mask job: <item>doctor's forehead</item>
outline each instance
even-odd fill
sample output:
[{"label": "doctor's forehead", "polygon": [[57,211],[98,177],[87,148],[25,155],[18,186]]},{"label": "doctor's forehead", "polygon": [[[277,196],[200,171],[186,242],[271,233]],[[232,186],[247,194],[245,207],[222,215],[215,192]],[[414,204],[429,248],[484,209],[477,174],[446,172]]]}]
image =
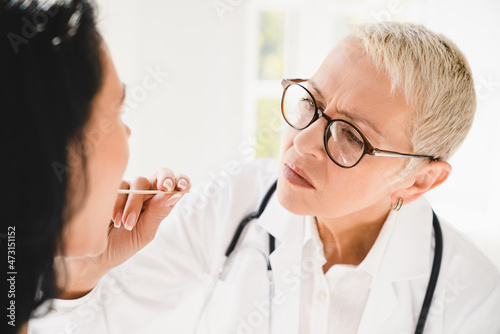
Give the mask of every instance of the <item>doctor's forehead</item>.
[{"label": "doctor's forehead", "polygon": [[360,42],[352,39],[346,39],[334,48],[323,61],[318,70],[311,79],[312,81],[326,93],[330,90],[347,85],[359,84],[363,85],[367,83],[367,80],[377,84],[384,91],[390,91],[390,79],[383,73],[381,73],[367,56]]},{"label": "doctor's forehead", "polygon": [[[374,145],[381,145],[390,146],[394,143],[404,143],[408,142],[406,127],[407,122],[411,120],[412,107],[408,105],[403,95],[399,93],[393,93],[391,81],[385,71],[378,68],[366,54],[361,44],[356,41],[347,41],[342,43],[330,52],[316,73],[309,81],[307,86],[314,95],[321,108],[331,117],[344,116],[362,129]],[[399,149],[407,149],[406,146]]]}]

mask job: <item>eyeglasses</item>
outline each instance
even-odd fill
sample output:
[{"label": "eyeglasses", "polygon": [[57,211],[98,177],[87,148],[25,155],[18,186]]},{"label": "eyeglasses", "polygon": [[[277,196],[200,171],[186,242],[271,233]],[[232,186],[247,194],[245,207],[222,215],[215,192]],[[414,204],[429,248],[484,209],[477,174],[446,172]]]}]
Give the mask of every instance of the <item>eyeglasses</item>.
[{"label": "eyeglasses", "polygon": [[299,130],[305,129],[320,117],[326,118],[327,122],[324,134],[324,143],[327,154],[334,163],[343,168],[351,168],[357,165],[361,160],[365,154],[376,156],[389,157],[400,157],[429,159],[436,162],[438,159],[432,156],[424,155],[419,155],[383,150],[376,148],[370,144],[365,135],[355,126],[346,120],[340,119],[333,119],[328,116],[320,109],[313,95],[304,87],[299,83],[308,81],[303,79],[282,79],[282,85],[284,89],[281,104],[282,114],[286,122],[293,128]]}]

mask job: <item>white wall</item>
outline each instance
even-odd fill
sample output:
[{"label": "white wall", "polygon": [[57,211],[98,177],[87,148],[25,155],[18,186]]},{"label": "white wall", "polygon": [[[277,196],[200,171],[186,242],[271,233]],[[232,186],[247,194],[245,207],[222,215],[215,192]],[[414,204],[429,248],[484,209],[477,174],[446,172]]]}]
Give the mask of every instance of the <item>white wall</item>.
[{"label": "white wall", "polygon": [[443,0],[439,1],[428,1],[427,16],[422,22],[430,28],[444,34],[457,43],[468,59],[474,75],[478,102],[473,128],[464,144],[450,162],[454,169],[448,181],[427,195],[437,212],[475,240],[480,248],[500,267],[500,134],[500,66],[497,62],[500,58],[500,45],[499,41],[500,31],[500,2],[492,0],[475,1],[455,0]]},{"label": "white wall", "polygon": [[[215,168],[233,155],[241,138],[242,94],[240,87],[244,70],[243,27],[243,9],[235,10],[224,22],[220,21],[210,2],[205,0],[175,1],[153,0],[143,1],[121,0],[99,0],[101,15],[101,29],[110,47],[121,78],[128,86],[129,102],[124,119],[132,129],[130,141],[131,154],[126,176],[149,175],[159,167],[166,166],[177,172],[184,172],[197,181],[206,176],[208,171]],[[148,74],[148,69],[157,68],[169,75],[143,98],[142,82]]]}]

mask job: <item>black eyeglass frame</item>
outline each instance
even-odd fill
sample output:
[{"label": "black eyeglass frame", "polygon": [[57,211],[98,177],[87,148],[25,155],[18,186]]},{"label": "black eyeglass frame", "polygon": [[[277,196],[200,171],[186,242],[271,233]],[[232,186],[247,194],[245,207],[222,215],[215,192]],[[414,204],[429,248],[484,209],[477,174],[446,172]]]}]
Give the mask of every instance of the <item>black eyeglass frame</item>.
[{"label": "black eyeglass frame", "polygon": [[[433,156],[415,154],[403,153],[375,148],[368,140],[364,134],[353,124],[343,119],[333,119],[324,113],[318,106],[316,100],[309,90],[302,85],[300,83],[309,81],[306,79],[283,79],[281,83],[283,87],[283,92],[281,102],[281,107],[282,115],[288,125],[297,130],[302,130],[308,127],[320,117],[326,118],[327,122],[324,133],[324,144],[326,153],[333,162],[340,167],[345,168],[351,168],[356,166],[366,154],[375,156],[388,157],[396,157],[417,158],[428,159],[432,161],[438,161],[439,159]],[[364,151],[358,160],[351,166],[344,166],[337,162],[331,155],[328,149],[329,129],[330,125],[335,122],[342,122],[347,124],[354,128],[358,132],[364,143]],[[292,125],[286,118],[284,108],[284,100],[287,89],[292,85],[297,85],[303,88],[309,95],[314,103],[315,111],[314,115],[310,122],[305,126],[301,128],[298,128]]]}]

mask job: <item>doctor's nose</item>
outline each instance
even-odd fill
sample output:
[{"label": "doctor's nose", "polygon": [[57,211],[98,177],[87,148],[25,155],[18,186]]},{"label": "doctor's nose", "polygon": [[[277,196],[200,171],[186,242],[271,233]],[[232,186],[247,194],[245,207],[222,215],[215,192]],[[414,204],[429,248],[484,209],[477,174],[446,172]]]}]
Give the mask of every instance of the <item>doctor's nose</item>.
[{"label": "doctor's nose", "polygon": [[315,158],[322,161],[327,158],[323,140],[325,128],[327,121],[321,117],[312,124],[303,130],[299,130],[293,140],[293,143],[297,152],[301,155],[311,155]]}]

